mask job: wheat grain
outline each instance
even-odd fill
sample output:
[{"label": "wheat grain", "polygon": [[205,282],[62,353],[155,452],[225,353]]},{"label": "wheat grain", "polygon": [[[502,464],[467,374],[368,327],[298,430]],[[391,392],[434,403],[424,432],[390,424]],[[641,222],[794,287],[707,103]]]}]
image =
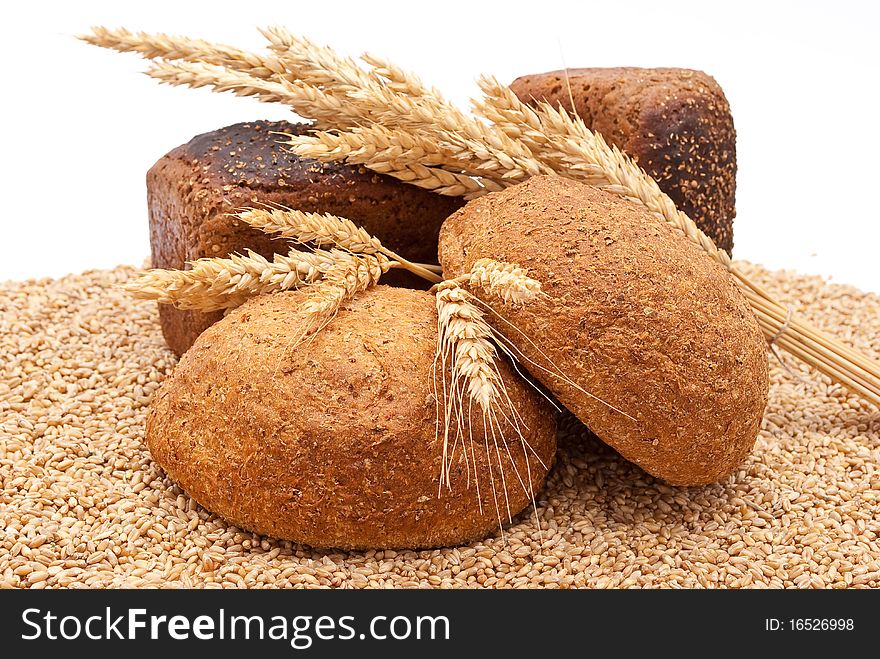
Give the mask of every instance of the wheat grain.
[{"label": "wheat grain", "polygon": [[127,283],[124,288],[138,299],[154,300],[163,304],[171,304],[181,309],[218,310],[238,306],[252,296],[275,291],[293,289],[318,281],[341,264],[349,264],[351,256],[343,252],[318,250],[311,252],[292,250],[288,255],[275,254],[272,261],[250,250],[246,256],[233,255],[228,258],[203,258],[192,262],[190,270],[170,270],[154,269]]},{"label": "wheat grain", "polygon": [[371,76],[354,62],[351,58],[341,57],[332,48],[319,46],[305,38],[291,33],[283,26],[272,26],[259,30],[269,42],[269,47],[276,55],[290,75],[313,86],[324,87],[340,92],[358,88],[372,88],[380,84],[376,78]]},{"label": "wheat grain", "polygon": [[423,98],[430,97],[437,100],[443,98],[438,90],[426,87],[414,73],[404,70],[389,60],[369,53],[361,55],[362,60],[372,67],[373,74],[383,79],[385,85],[394,92],[406,95],[413,98]]},{"label": "wheat grain", "polygon": [[[557,458],[531,514],[522,513],[502,536],[432,551],[327,552],[247,532],[211,514],[182,492],[150,457],[143,436],[149,402],[177,360],[164,343],[154,305],[124,294],[119,286],[136,274],[132,267],[66,276],[62,279],[0,282],[0,468],[5,532],[0,535],[0,588],[247,587],[259,588],[657,588],[880,588],[880,496],[876,455],[880,447],[880,418],[873,407],[822,376],[809,378],[807,366],[792,363],[796,376],[773,364],[769,402],[758,444],[736,475],[710,487],[671,488],[647,476],[568,417],[562,418]],[[871,354],[880,356],[880,297],[848,287],[737,262],[750,279],[796,301],[796,312]]]}]

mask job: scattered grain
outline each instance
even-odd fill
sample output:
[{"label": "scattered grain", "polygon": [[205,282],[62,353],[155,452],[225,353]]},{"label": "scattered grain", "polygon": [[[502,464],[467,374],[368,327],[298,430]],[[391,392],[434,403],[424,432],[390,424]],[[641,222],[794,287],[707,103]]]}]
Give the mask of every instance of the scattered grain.
[{"label": "scattered grain", "polygon": [[[594,439],[570,418],[562,424],[558,461],[537,500],[538,511],[526,510],[500,535],[470,546],[419,552],[331,552],[263,538],[231,526],[193,503],[151,460],[142,440],[146,402],[176,361],[162,341],[153,303],[133,300],[118,286],[136,273],[125,267],[50,280],[0,283],[0,433],[0,587],[408,587],[823,587],[880,587],[880,417],[876,408],[801,364],[789,363],[798,378],[771,362],[771,399],[755,450],[739,471],[724,482],[700,488],[675,488],[655,481]],[[874,357],[880,355],[880,296],[783,272],[771,273],[741,262],[742,269],[821,328]]]}]

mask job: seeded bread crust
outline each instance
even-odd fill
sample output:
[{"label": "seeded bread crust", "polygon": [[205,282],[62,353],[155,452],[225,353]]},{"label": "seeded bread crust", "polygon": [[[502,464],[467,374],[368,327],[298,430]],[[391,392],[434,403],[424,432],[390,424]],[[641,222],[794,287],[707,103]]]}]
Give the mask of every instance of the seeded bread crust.
[{"label": "seeded bread crust", "polygon": [[242,528],[319,547],[347,549],[440,547],[485,537],[532,502],[553,463],[556,447],[556,425],[551,406],[500,357],[497,363],[510,400],[517,411],[525,445],[506,424],[505,437],[485,434],[482,415],[474,409],[450,458],[451,489],[440,485],[443,433],[437,431],[437,383],[434,378],[437,325],[434,297],[426,292],[377,285],[346,304],[328,326],[294,349],[290,343],[303,323],[304,290],[261,296],[250,300],[203,333],[152,398],[144,435],[153,457],[179,485],[204,506]]},{"label": "seeded bread crust", "polygon": [[657,181],[661,189],[712,238],[719,247],[731,253],[733,245],[733,220],[735,216],[736,160],[735,130],[728,102],[720,86],[712,77],[700,71],[676,68],[644,68],[622,67],[570,69],[520,77],[511,84],[512,89],[523,102],[535,104],[535,100],[545,100],[570,110],[574,98],[574,108],[588,126],[629,155]]},{"label": "seeded bread crust", "polygon": [[[162,157],[147,173],[147,191],[153,268],[184,268],[185,262],[204,257],[218,257],[251,249],[269,258],[275,251],[287,251],[284,244],[227,216],[244,205],[277,204],[312,212],[330,212],[355,221],[410,260],[436,262],[437,238],[442,220],[463,204],[459,199],[441,196],[353,166],[298,158],[281,146],[279,132],[299,134],[309,129],[307,125],[282,122],[257,121],[237,124],[198,136]],[[161,326],[168,345],[178,356],[188,349],[201,332],[219,319],[223,314],[179,310],[167,305],[160,305]]]},{"label": "seeded bread crust", "polygon": [[[476,260],[487,257],[517,263],[542,284],[545,295],[522,306],[500,304],[479,288],[473,291],[497,312],[486,316],[525,356],[520,363],[601,439],[649,473],[674,485],[701,485],[717,481],[736,469],[754,445],[768,398],[768,368],[765,341],[753,312],[729,273],[702,250],[638,204],[579,182],[557,176],[535,176],[516,186],[475,199],[447,219],[441,231],[439,257],[448,278],[468,272]],[[547,373],[548,359],[580,389]]]}]

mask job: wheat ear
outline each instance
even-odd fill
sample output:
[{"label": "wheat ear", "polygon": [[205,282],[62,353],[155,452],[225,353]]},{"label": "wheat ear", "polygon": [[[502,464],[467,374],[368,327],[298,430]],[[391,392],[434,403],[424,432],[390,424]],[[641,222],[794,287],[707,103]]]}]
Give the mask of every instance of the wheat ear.
[{"label": "wheat ear", "polygon": [[329,324],[336,315],[343,304],[352,299],[357,295],[377,284],[381,276],[392,267],[391,261],[381,254],[367,255],[350,255],[348,262],[341,262],[326,272],[323,280],[311,287],[309,295],[302,308],[307,318],[299,336],[294,342],[294,346],[310,335],[316,334]]},{"label": "wheat ear", "polygon": [[[176,37],[98,28],[81,38],[93,44],[118,50],[138,52],[147,57],[180,60],[175,62],[158,62],[148,71],[148,75],[170,84],[211,88],[289,105],[300,115],[314,121],[317,128],[349,128],[377,123],[392,129],[427,130],[449,160],[436,167],[457,174],[466,173],[471,176],[503,179],[501,186],[524,180],[530,175],[551,172],[526,147],[494,127],[464,113],[433,90],[426,90],[416,77],[371,56],[364,56],[367,63],[380,64],[368,72],[349,58],[340,57],[330,48],[318,46],[277,26],[262,30],[275,54],[271,57],[260,56],[219,44]],[[426,171],[413,175],[411,167],[401,171],[412,183],[424,182]],[[469,198],[492,188],[486,187],[476,190],[461,190]],[[460,162],[467,162],[468,170],[463,173]],[[448,187],[454,184],[447,182],[435,187]]]},{"label": "wheat ear", "polygon": [[190,270],[150,270],[125,284],[124,288],[137,298],[151,300],[185,309],[212,311],[238,306],[250,297],[264,293],[292,289],[318,281],[342,263],[348,264],[351,256],[345,252],[317,250],[313,252],[291,250],[287,256],[276,254],[271,261],[250,250],[246,256],[233,255],[228,258],[204,258],[192,262]]},{"label": "wheat ear", "polygon": [[503,522],[502,507],[493,467],[496,462],[507,520],[512,520],[502,450],[506,455],[523,490],[534,499],[529,473],[524,480],[516,467],[505,434],[505,427],[511,428],[520,441],[528,465],[529,446],[523,434],[523,422],[509,396],[496,362],[497,350],[492,342],[495,332],[485,321],[482,313],[472,302],[469,294],[454,281],[446,281],[434,287],[438,320],[438,341],[434,364],[436,386],[438,378],[442,384],[438,393],[438,433],[441,429],[440,418],[442,405],[442,447],[440,488],[452,488],[450,470],[458,449],[465,463],[469,485],[472,464],[479,509],[482,514],[482,497],[476,461],[472,414],[475,405],[481,416],[492,497],[500,526]]},{"label": "wheat ear", "polygon": [[456,280],[465,282],[473,287],[479,287],[494,295],[505,302],[520,306],[539,297],[543,294],[540,282],[528,276],[526,269],[516,264],[487,258],[483,258],[475,261],[469,272]]},{"label": "wheat ear", "polygon": [[577,141],[581,136],[568,131],[559,131],[547,125],[546,117],[521,101],[510,88],[500,83],[493,76],[483,75],[477,81],[485,96],[472,100],[475,111],[490,121],[508,136],[525,144],[536,157],[553,169],[556,174],[598,186],[607,185],[607,174],[600,164],[586,159],[579,152],[584,146]]},{"label": "wheat ear", "polygon": [[384,247],[379,240],[349,220],[328,214],[323,215],[281,208],[245,209],[234,216],[265,232],[302,243],[333,245],[340,249],[307,251],[293,250],[286,256],[276,254],[271,262],[250,250],[246,256],[234,255],[228,258],[205,258],[192,262],[190,270],[152,270],[127,284],[125,288],[137,297],[175,305],[180,308],[208,311],[238,306],[251,296],[312,284],[312,294],[306,304],[306,313],[310,320],[303,334],[308,334],[325,325],[335,314],[341,304],[377,282],[383,273],[392,268],[405,268],[432,282],[440,281],[440,277],[427,266],[410,262]]},{"label": "wheat ear", "polygon": [[400,180],[443,195],[475,197],[489,191],[500,190],[505,185],[491,176],[475,176],[463,173],[468,167],[467,162],[457,162],[448,152],[433,140],[407,131],[387,128],[378,124],[356,127],[349,131],[321,131],[308,135],[286,135],[286,142],[298,156],[316,159],[324,162],[343,160],[350,164],[363,165],[378,173],[392,176]]},{"label": "wheat ear", "polygon": [[262,209],[256,208],[244,209],[235,215],[236,218],[264,232],[277,234],[281,237],[301,243],[313,243],[317,245],[333,245],[357,254],[382,256],[389,263],[389,267],[404,268],[433,283],[443,280],[428,266],[411,262],[383,245],[380,240],[348,219],[329,214],[310,213],[283,207]]},{"label": "wheat ear", "polygon": [[[448,103],[426,102],[422,99],[410,99],[383,86],[376,89],[349,91],[344,101],[353,112],[362,115],[361,121],[366,127],[381,126],[392,133],[353,129],[340,134],[345,140],[332,145],[334,148],[345,147],[338,153],[346,157],[385,148],[387,141],[396,146],[402,133],[409,134],[409,139],[431,144],[422,147],[431,166],[493,182],[497,185],[479,190],[478,194],[521,182],[534,175],[554,173],[551,168],[533,157],[531,153],[523,144],[511,139],[495,128],[465,115]],[[298,143],[310,144],[309,140],[295,140],[292,146],[295,153],[305,155],[308,151],[300,151]],[[418,156],[419,160],[399,158],[397,164],[427,164]],[[465,187],[461,189],[467,197],[477,196]],[[396,167],[406,178],[410,177],[404,168]],[[372,164],[368,160],[363,163],[372,168]],[[393,131],[399,131],[395,141]]]},{"label": "wheat ear", "polygon": [[253,77],[245,74],[206,64],[185,62],[156,62],[147,69],[146,75],[163,83],[175,86],[186,86],[192,88],[210,87],[215,92],[230,92],[243,97],[255,97],[262,102],[273,103],[286,103],[287,91],[282,84]]},{"label": "wheat ear", "polygon": [[438,349],[443,353],[442,345],[448,345],[459,358],[452,360],[453,381],[464,384],[469,397],[483,409],[487,411],[498,401],[500,380],[495,363],[496,351],[490,340],[493,335],[491,328],[485,321],[482,313],[469,299],[465,290],[453,282],[445,282],[436,288],[437,309],[441,333]]},{"label": "wheat ear", "polygon": [[297,114],[312,119],[316,128],[333,126],[345,116],[345,106],[333,96],[311,86],[297,82],[291,82],[285,79],[266,80],[220,67],[204,64],[185,62],[154,62],[146,72],[147,75],[166,84],[195,88],[208,87],[217,93],[228,92],[245,97],[254,97],[261,102],[286,104],[291,107]]},{"label": "wheat ear", "polygon": [[231,46],[209,42],[204,40],[158,33],[132,32],[123,28],[111,29],[101,26],[94,26],[90,34],[81,35],[77,38],[93,45],[118,51],[136,53],[148,59],[180,60],[217,66],[266,80],[286,75],[284,67],[276,57],[260,55]]},{"label": "wheat ear", "polygon": [[[340,57],[332,48],[319,46],[280,27],[271,27],[261,31],[270,43],[270,47],[288,70],[305,83],[322,89],[344,100],[353,115],[360,115],[359,124],[377,123],[391,129],[409,129],[417,127],[443,146],[453,160],[471,162],[473,167],[485,174],[502,170],[507,178],[523,180],[531,175],[550,172],[526,148],[492,126],[464,113],[433,90],[426,90],[417,77],[383,61],[372,72],[366,71],[349,58]],[[367,55],[363,58],[369,64],[377,64],[376,57]],[[387,74],[391,79],[389,85],[383,79]],[[337,128],[351,128],[343,124],[337,124]],[[458,169],[459,163],[455,162],[451,166]]]}]

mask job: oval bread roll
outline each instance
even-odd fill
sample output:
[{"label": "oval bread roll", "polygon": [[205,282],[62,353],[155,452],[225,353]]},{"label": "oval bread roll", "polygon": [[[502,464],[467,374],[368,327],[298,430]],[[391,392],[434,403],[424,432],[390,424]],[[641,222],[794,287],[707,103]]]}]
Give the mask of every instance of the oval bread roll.
[{"label": "oval bread roll", "polygon": [[263,296],[252,299],[206,330],[182,359],[152,401],[145,435],[152,455],[169,475],[203,506],[245,529],[318,547],[349,549],[382,548],[420,548],[453,545],[486,536],[528,505],[542,484],[555,455],[555,422],[550,405],[504,363],[498,364],[509,394],[525,425],[523,440],[507,431],[507,442],[483,435],[482,416],[474,412],[472,425],[465,432],[469,463],[465,464],[460,443],[451,463],[451,488],[440,487],[442,431],[438,433],[433,368],[437,338],[437,318],[433,297],[428,292],[377,286],[343,307],[332,322],[300,345],[291,345],[305,319],[300,309],[307,290]]},{"label": "oval bread roll", "polygon": [[[753,314],[729,274],[709,256],[640,206],[599,189],[562,178],[543,176],[472,201],[448,218],[441,229],[440,259],[448,278],[467,272],[480,257],[518,263],[542,284],[546,297],[518,307],[501,303],[476,288],[473,292],[524,333],[520,334],[490,313],[486,316],[528,359],[523,364],[601,439],[650,473],[672,484],[691,485],[715,482],[737,467],[754,444],[767,400],[768,384],[766,345]],[[534,365],[549,367],[548,358],[574,386]]]}]

